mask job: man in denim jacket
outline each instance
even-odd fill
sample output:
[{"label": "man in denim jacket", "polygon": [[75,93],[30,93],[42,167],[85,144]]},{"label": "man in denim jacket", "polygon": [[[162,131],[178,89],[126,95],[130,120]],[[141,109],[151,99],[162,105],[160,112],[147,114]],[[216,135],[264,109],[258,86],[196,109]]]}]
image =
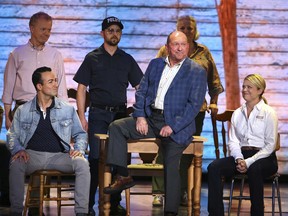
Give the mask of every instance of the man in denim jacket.
[{"label": "man in denim jacket", "polygon": [[[37,95],[30,101],[19,107],[15,113],[12,125],[7,134],[8,140],[7,144],[12,156],[10,164],[10,189],[11,215],[22,215],[24,195],[24,182],[25,176],[30,174],[37,170],[44,169],[55,169],[64,172],[75,172],[76,177],[75,190],[75,214],[78,216],[87,215],[88,211],[89,188],[90,182],[90,175],[88,162],[83,155],[87,145],[87,135],[82,127],[74,107],[61,100],[56,97],[58,86],[56,75],[47,67],[42,67],[35,70],[32,76],[33,83],[37,91]],[[74,146],[72,149],[70,143],[72,137],[74,141]]]}]

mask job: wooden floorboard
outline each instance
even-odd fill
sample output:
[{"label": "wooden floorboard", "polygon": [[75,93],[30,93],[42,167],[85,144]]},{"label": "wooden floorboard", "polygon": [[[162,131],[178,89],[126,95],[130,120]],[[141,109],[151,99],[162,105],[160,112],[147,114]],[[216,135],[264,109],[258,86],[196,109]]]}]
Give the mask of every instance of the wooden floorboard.
[{"label": "wooden floorboard", "polygon": [[[163,216],[163,208],[156,207],[152,207],[152,203],[153,197],[150,195],[131,195],[131,216]],[[288,185],[287,176],[280,181],[282,210],[283,212],[283,216],[288,216]],[[204,175],[203,179],[201,195],[201,215],[208,215],[207,210],[207,194],[208,196],[207,182]],[[144,180],[137,178],[137,185],[131,189],[132,192],[139,191],[151,192],[151,182],[149,178]],[[56,216],[56,202],[45,202],[44,212],[46,216]],[[250,204],[249,201],[243,201],[240,215],[243,216],[249,215]],[[74,207],[62,207],[62,216],[69,216],[74,215]],[[271,215],[271,200],[265,199],[265,216]],[[9,208],[0,207],[0,216],[9,216]],[[183,216],[187,215],[187,208],[183,207],[179,207],[179,216]],[[232,215],[236,215],[237,209],[237,201],[234,201],[232,207]],[[270,196],[271,192],[271,184],[265,186],[265,194]],[[125,207],[125,195],[126,194],[122,193],[122,198],[121,205]],[[224,192],[224,196],[229,194],[228,188],[225,187]],[[228,201],[224,201],[225,208],[227,209]],[[278,213],[278,207],[276,201],[276,210]],[[98,193],[95,200],[98,200]],[[69,195],[73,196],[73,193],[69,194]],[[279,215],[277,212],[275,215]],[[64,193],[69,193],[68,191]],[[244,191],[247,192],[247,189]]]}]

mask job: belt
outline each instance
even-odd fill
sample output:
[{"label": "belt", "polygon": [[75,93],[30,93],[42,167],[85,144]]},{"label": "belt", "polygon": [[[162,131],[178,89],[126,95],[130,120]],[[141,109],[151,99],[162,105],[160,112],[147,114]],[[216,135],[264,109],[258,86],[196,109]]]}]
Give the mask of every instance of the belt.
[{"label": "belt", "polygon": [[249,146],[245,146],[241,147],[242,152],[243,151],[247,151],[252,150],[257,151],[261,150],[261,148]]},{"label": "belt", "polygon": [[155,113],[163,115],[164,114],[164,110],[158,109],[151,107],[152,112]]},{"label": "belt", "polygon": [[93,109],[93,107],[101,109],[106,111],[113,112],[126,112],[127,107],[126,105],[112,106],[101,105],[97,104],[91,103],[90,107],[92,107]]},{"label": "belt", "polygon": [[21,105],[26,103],[27,101],[20,100],[16,100],[16,105],[20,106]]}]

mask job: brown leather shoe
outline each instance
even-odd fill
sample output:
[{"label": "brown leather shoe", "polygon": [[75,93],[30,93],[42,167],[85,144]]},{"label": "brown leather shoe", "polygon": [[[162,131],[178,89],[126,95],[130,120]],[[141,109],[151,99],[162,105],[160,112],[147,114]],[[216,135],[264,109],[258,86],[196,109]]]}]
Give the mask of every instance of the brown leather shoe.
[{"label": "brown leather shoe", "polygon": [[104,193],[108,194],[112,194],[121,192],[121,191],[129,188],[134,186],[135,184],[131,176],[126,177],[117,175],[113,183],[109,185],[110,186],[104,188]]}]

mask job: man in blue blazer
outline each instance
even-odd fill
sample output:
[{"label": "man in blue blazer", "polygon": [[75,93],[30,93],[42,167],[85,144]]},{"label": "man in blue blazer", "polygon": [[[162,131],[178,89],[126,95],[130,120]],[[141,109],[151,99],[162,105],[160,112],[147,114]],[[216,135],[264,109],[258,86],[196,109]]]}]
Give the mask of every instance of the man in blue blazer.
[{"label": "man in blue blazer", "polygon": [[203,103],[206,92],[206,72],[202,67],[195,63],[187,57],[189,46],[185,34],[176,30],[168,36],[166,47],[168,54],[168,58],[158,58],[151,61],[136,93],[136,102],[134,106],[134,112],[132,117],[114,121],[109,127],[109,142],[107,156],[107,163],[117,170],[118,176],[110,186],[105,188],[104,193],[113,194],[135,185],[132,178],[128,175],[127,164],[127,139],[135,139],[156,137],[161,140],[161,148],[164,159],[164,175],[166,196],[165,197],[165,215],[177,215],[178,209],[180,202],[180,186],[179,163],[183,152],[192,139],[195,131],[195,118],[199,111]]}]

